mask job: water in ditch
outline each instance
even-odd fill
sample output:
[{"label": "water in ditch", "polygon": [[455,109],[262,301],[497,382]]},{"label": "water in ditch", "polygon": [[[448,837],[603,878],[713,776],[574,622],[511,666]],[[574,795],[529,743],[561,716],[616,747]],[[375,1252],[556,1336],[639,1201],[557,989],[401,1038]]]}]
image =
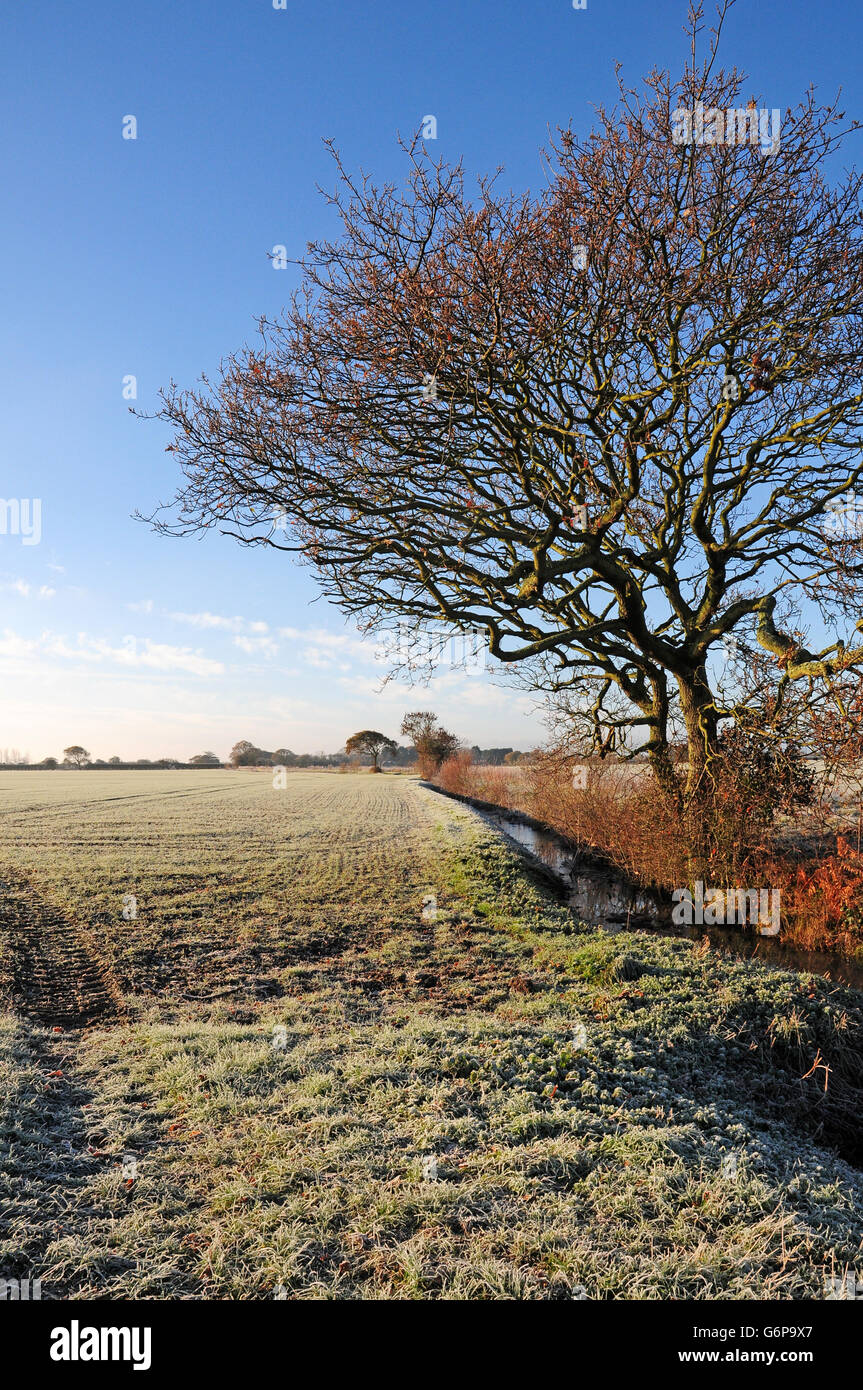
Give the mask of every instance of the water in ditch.
[{"label": "water in ditch", "polygon": [[806,950],[787,945],[779,938],[761,935],[756,931],[724,926],[672,924],[669,904],[659,896],[631,885],[607,869],[585,863],[583,857],[560,837],[501,812],[484,812],[483,818],[545,865],[566,890],[567,901],[578,917],[611,933],[635,927],[663,934],[701,941],[706,936],[714,949],[742,958],[753,959],[796,971],[818,974],[863,990],[863,966],[834,953]]}]

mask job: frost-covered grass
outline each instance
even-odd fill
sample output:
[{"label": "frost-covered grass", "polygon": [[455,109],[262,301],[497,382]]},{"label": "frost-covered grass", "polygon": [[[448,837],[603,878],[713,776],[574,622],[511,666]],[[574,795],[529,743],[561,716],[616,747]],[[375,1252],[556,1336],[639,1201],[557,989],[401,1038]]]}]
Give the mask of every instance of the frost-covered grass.
[{"label": "frost-covered grass", "polygon": [[[725,958],[690,943],[631,933],[610,938],[579,923],[472,812],[403,778],[297,773],[281,794],[261,774],[128,774],[123,800],[108,801],[123,774],[82,774],[87,800],[38,800],[38,773],[26,778],[31,805],[7,810],[0,832],[0,859],[16,845],[35,883],[94,925],[130,1003],[121,1024],[58,1035],[7,1010],[0,1029],[0,1273],[42,1276],[43,1297],[286,1298],[821,1298],[826,1275],[863,1270],[862,1176],[836,1150],[859,1161],[862,996],[832,984]],[[116,869],[133,854],[141,919],[124,923],[118,906],[129,886]],[[122,1154],[134,1156],[137,1177],[123,1177]]]}]

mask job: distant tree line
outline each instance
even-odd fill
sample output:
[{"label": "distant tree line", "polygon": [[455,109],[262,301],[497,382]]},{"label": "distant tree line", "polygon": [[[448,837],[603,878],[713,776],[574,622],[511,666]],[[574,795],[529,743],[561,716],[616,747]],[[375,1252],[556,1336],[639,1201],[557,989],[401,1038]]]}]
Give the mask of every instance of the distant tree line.
[{"label": "distant tree line", "polygon": [[[227,764],[232,767],[258,767],[281,766],[288,768],[339,767],[349,764],[360,765],[374,764],[375,760],[372,752],[363,744],[358,744],[331,754],[322,752],[298,754],[287,748],[282,748],[272,751],[262,749],[247,740],[242,740],[232,747]],[[373,731],[362,731],[362,734],[384,741],[378,746],[378,761],[394,767],[406,767],[415,764],[417,757],[415,749],[409,745],[397,745],[383,735],[378,735]],[[347,741],[350,745],[359,735],[355,735]],[[396,750],[391,752],[390,745]]]},{"label": "distant tree line", "polygon": [[5,767],[14,766],[26,766],[30,764],[30,755],[26,753],[21,753],[18,749],[12,748],[2,748],[0,751],[0,765]]},{"label": "distant tree line", "polygon": [[313,754],[297,754],[286,748],[280,748],[274,751],[263,750],[247,740],[241,740],[232,747],[227,764],[232,767],[267,766],[302,767],[328,767],[341,765],[345,759],[344,752],[329,754],[321,752]]},{"label": "distant tree line", "polygon": [[495,766],[514,765],[530,755],[507,746],[506,747],[483,749],[474,744],[470,750],[472,761],[475,765]]},{"label": "distant tree line", "polygon": [[[412,711],[404,716],[399,733],[411,741],[401,744],[377,730],[364,729],[350,736],[342,750],[332,753],[298,754],[284,747],[271,751],[263,749],[248,740],[239,740],[232,748],[226,765],[211,749],[194,755],[186,762],[173,758],[125,760],[116,755],[107,759],[95,758],[81,745],[70,745],[64,749],[62,761],[50,755],[34,765],[29,755],[13,748],[0,748],[0,770],[118,770],[262,767],[321,768],[370,765],[377,772],[384,765],[396,768],[417,766],[424,777],[432,774],[447,758],[464,749],[456,736],[442,727],[432,711]],[[525,755],[509,747],[481,748],[475,744],[470,750],[473,763],[494,766],[517,763]]]},{"label": "distant tree line", "polygon": [[106,760],[99,758],[93,759],[89,751],[80,745],[71,745],[63,750],[62,762],[53,756],[48,756],[38,763],[32,763],[28,755],[21,755],[15,750],[0,750],[0,769],[5,770],[131,770],[154,769],[189,769],[203,767],[217,768],[223,766],[216,753],[208,752],[195,755],[186,762],[173,758],[125,760],[115,755]]}]

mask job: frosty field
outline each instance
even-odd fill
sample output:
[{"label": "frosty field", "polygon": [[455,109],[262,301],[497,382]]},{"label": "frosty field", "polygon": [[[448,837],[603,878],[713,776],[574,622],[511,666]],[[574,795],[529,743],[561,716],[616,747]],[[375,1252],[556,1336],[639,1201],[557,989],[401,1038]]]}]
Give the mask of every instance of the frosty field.
[{"label": "frosty field", "polygon": [[863,1078],[863,995],[826,981],[721,957],[705,947],[633,932],[612,938],[575,920],[547,885],[471,811],[403,777],[296,772],[279,791],[267,773],[218,771],[0,774],[0,1277],[42,1278],[42,1298],[323,1299],[823,1298],[826,1278],[863,1269],[859,1116]]}]

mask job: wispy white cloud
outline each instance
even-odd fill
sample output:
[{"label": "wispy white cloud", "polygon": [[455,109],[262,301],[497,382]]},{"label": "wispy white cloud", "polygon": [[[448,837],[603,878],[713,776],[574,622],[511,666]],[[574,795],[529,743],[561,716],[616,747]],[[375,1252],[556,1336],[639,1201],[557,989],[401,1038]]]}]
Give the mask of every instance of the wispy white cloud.
[{"label": "wispy white cloud", "polygon": [[301,659],[309,666],[319,669],[328,670],[336,669],[345,672],[350,671],[351,667],[350,662],[340,661],[331,651],[324,651],[316,647],[307,647],[302,653]]},{"label": "wispy white cloud", "polygon": [[218,629],[239,632],[244,625],[244,620],[240,617],[229,618],[207,612],[195,613],[169,612],[166,616],[173,621],[204,629]]},{"label": "wispy white cloud", "polygon": [[389,704],[397,704],[416,697],[418,691],[426,700],[435,693],[435,680],[427,682],[417,679],[413,687],[407,682],[394,680],[384,684],[383,677],[355,673],[346,676],[338,677],[336,681],[339,687],[351,695],[367,699],[379,700]]},{"label": "wispy white cloud", "polygon": [[250,637],[242,635],[236,635],[233,639],[234,644],[249,655],[258,653],[270,657],[276,655],[278,651],[278,645],[269,637]]},{"label": "wispy white cloud", "polygon": [[364,639],[356,632],[338,633],[321,628],[300,629],[293,627],[279,627],[278,635],[290,643],[292,654],[298,654],[308,665],[319,666],[326,664],[328,653],[330,662],[336,662],[337,658],[343,659],[340,669],[346,670],[350,667],[344,662],[353,660],[366,665],[380,664],[380,654],[376,649],[378,645],[375,639]]},{"label": "wispy white cloud", "polygon": [[74,642],[64,636],[45,631],[37,640],[23,638],[6,628],[0,641],[0,655],[13,658],[46,656],[71,661],[82,661],[92,665],[110,665],[208,676],[222,674],[226,668],[222,662],[211,660],[198,651],[129,636],[124,638],[118,646],[106,640],[80,632]]},{"label": "wispy white cloud", "polygon": [[14,581],[0,585],[3,591],[15,593],[24,598],[34,597],[38,599],[50,599],[56,595],[56,589],[47,585],[33,586],[26,581],[20,578]]},{"label": "wispy white cloud", "polygon": [[152,599],[145,599],[135,602],[130,602],[126,604],[126,608],[133,612],[145,614],[153,613],[154,603]]},{"label": "wispy white cloud", "polygon": [[7,627],[0,638],[0,656],[15,658],[29,656],[37,645],[35,641],[24,638]]}]

